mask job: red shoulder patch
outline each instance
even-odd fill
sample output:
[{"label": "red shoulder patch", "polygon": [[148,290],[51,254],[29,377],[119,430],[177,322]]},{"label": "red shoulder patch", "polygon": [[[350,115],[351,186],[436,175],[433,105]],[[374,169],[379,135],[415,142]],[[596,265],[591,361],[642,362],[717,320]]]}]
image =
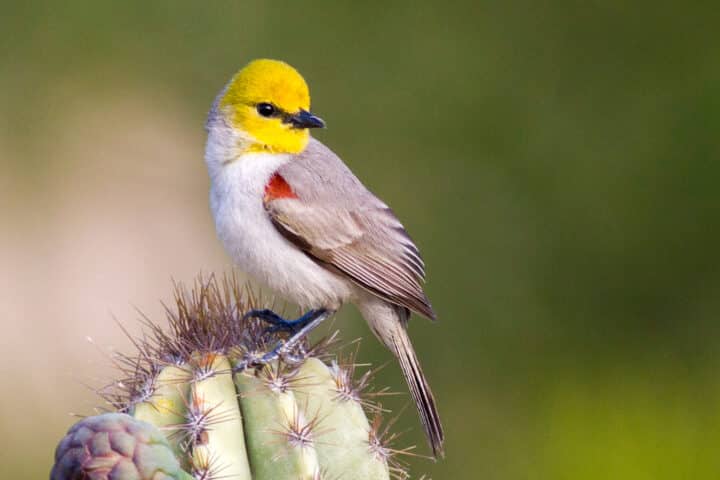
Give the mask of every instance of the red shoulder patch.
[{"label": "red shoulder patch", "polygon": [[265,187],[264,194],[264,201],[268,201],[285,198],[298,198],[292,188],[282,176],[278,173],[274,173]]}]

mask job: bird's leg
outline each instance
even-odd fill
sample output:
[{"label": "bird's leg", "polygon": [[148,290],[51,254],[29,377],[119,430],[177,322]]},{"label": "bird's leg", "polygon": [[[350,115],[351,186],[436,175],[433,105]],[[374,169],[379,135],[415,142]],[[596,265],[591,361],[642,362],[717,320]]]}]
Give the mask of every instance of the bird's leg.
[{"label": "bird's leg", "polygon": [[297,319],[289,321],[284,319],[270,310],[255,310],[247,313],[243,318],[260,318],[274,325],[271,329],[285,329],[291,331],[292,335],[286,341],[281,341],[270,351],[258,358],[257,357],[251,360],[242,360],[235,366],[234,371],[240,371],[251,365],[263,365],[271,362],[275,360],[279,357],[287,357],[292,360],[300,360],[293,357],[292,351],[303,338],[322,322],[333,314],[335,310],[329,310],[323,308],[309,311]]},{"label": "bird's leg", "polygon": [[290,338],[283,342],[281,342],[271,351],[265,354],[261,359],[261,363],[268,363],[273,361],[279,357],[288,355],[302,339],[334,312],[324,309],[319,309],[310,311],[297,320],[303,319],[303,325],[298,330],[294,332]]},{"label": "bird's leg", "polygon": [[287,331],[292,333],[293,335],[318,316],[326,312],[326,309],[310,310],[296,319],[292,320],[286,319],[269,309],[264,309],[260,310],[251,310],[243,316],[243,320],[250,318],[259,318],[274,326],[269,329],[269,333],[273,333],[279,331]]}]

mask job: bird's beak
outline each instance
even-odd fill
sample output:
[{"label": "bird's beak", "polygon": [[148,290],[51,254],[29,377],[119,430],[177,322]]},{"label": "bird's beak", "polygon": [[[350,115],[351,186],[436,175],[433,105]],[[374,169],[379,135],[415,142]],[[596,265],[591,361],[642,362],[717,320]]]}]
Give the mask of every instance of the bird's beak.
[{"label": "bird's beak", "polygon": [[301,110],[297,113],[293,114],[288,117],[287,122],[292,124],[293,128],[325,128],[325,122],[320,118],[316,116],[305,110]]}]

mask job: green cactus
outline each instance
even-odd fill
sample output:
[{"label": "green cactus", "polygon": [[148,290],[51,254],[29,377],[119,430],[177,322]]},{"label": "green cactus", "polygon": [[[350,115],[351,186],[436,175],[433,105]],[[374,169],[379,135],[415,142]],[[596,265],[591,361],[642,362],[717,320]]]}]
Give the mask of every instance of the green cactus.
[{"label": "green cactus", "polygon": [[[285,357],[268,364],[258,364],[256,360],[288,336],[284,332],[271,333],[261,320],[243,319],[243,314],[257,303],[248,291],[238,288],[237,281],[225,279],[221,284],[212,278],[207,281],[199,280],[192,293],[179,286],[176,290],[176,311],[168,310],[170,334],[147,320],[148,333],[136,342],[138,355],[116,357],[125,378],[100,391],[116,410],[130,415],[113,414],[116,420],[144,432],[155,426],[168,440],[154,444],[166,454],[156,461],[154,457],[134,458],[135,476],[111,476],[104,471],[78,476],[84,465],[95,462],[94,451],[86,449],[82,462],[76,461],[81,447],[74,439],[85,423],[113,424],[100,416],[87,418],[74,426],[58,448],[52,480],[81,479],[134,479],[189,478],[209,480],[223,478],[264,480],[305,479],[381,480],[408,477],[405,467],[394,455],[409,452],[390,448],[382,438],[396,439],[380,431],[379,406],[368,399],[369,372],[353,383],[354,356],[342,362],[328,354],[329,347],[338,342],[334,334],[313,345],[306,341],[294,347]],[[143,437],[155,440],[163,436],[156,431]],[[373,423],[367,419],[367,411],[376,415]],[[167,452],[175,463],[167,467]]]}]

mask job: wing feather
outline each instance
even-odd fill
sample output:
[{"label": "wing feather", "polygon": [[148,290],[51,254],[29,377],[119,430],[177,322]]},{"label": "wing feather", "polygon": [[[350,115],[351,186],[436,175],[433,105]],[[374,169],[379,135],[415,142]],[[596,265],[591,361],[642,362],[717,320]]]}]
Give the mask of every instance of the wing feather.
[{"label": "wing feather", "polygon": [[319,263],[349,278],[359,286],[391,302],[433,319],[435,315],[422,287],[425,276],[424,263],[417,248],[399,221],[386,205],[366,189],[349,170],[331,151],[313,139],[306,151],[278,170],[295,194],[296,198],[265,199],[265,208],[277,230]]}]

